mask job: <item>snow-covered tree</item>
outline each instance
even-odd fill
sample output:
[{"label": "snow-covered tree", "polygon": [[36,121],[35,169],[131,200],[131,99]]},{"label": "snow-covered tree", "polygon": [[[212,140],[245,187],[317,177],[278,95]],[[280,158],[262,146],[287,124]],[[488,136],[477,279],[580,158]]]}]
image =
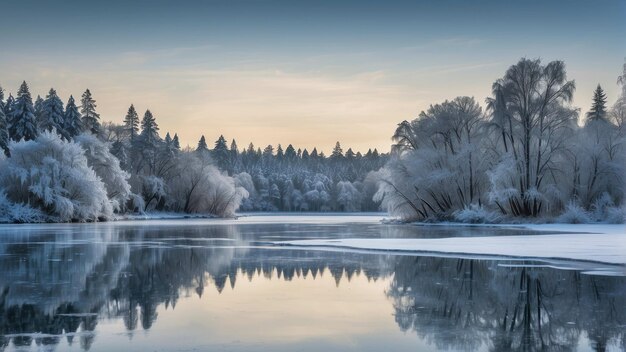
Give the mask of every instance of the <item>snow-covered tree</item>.
[{"label": "snow-covered tree", "polygon": [[83,131],[88,131],[93,134],[98,135],[101,130],[100,119],[100,115],[96,111],[96,102],[93,98],[91,93],[88,88],[82,95],[81,100],[81,104],[80,109],[83,128]]},{"label": "snow-covered tree", "polygon": [[75,103],[73,96],[70,96],[66,105],[65,110],[63,121],[64,121],[64,129],[68,137],[74,137],[82,132],[82,127],[81,116]]},{"label": "snow-covered tree", "polygon": [[607,100],[606,95],[599,84],[594,92],[593,100],[591,109],[586,114],[587,119],[592,120],[605,120],[607,112],[606,104]]},{"label": "snow-covered tree", "polygon": [[43,103],[38,126],[40,130],[46,130],[50,131],[54,130],[63,137],[68,138],[69,136],[65,129],[63,105],[55,90],[51,88]]},{"label": "snow-covered tree", "polygon": [[130,142],[133,143],[138,135],[139,131],[139,118],[138,114],[135,109],[133,104],[131,104],[126,115],[124,119],[124,125],[130,139]]},{"label": "snow-covered tree", "polygon": [[27,83],[24,81],[19,88],[17,98],[11,107],[9,134],[10,138],[16,141],[23,139],[28,141],[34,139],[38,134],[37,127],[37,123],[34,111],[34,107],[32,102],[32,98]]},{"label": "snow-covered tree", "polygon": [[8,125],[8,121],[7,117],[5,113],[4,98],[4,93],[2,87],[0,87],[0,147],[6,156],[10,156],[8,147],[9,141]]},{"label": "snow-covered tree", "polygon": [[205,154],[209,151],[207,143],[204,135],[202,135],[197,145],[196,152],[201,154]]},{"label": "snow-covered tree", "polygon": [[96,174],[104,183],[107,195],[113,211],[118,212],[122,211],[131,194],[131,188],[128,182],[130,175],[120,167],[120,162],[110,151],[110,144],[102,141],[95,136],[89,133],[78,135],[74,139],[85,151],[85,156],[87,157],[88,165],[94,170]]},{"label": "snow-covered tree", "polygon": [[83,150],[79,144],[63,140],[55,133],[44,131],[34,140],[14,142],[10,142],[11,157],[0,162],[0,184],[6,193],[7,199],[16,204],[25,204],[32,208],[39,209],[58,221],[95,221],[102,218],[109,218],[112,214],[113,209],[107,195],[105,185],[89,165]]},{"label": "snow-covered tree", "polygon": [[216,140],[214,148],[211,153],[213,158],[217,164],[220,169],[225,170],[227,169],[229,156],[230,155],[226,140],[223,135],[219,135],[221,136]]}]

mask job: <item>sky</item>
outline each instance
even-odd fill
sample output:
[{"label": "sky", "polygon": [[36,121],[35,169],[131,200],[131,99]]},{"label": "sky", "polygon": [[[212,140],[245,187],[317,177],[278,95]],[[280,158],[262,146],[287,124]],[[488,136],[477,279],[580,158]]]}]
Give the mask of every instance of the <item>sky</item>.
[{"label": "sky", "polygon": [[388,152],[396,123],[414,118],[430,105],[462,95],[473,96],[483,105],[493,82],[522,57],[541,58],[543,62],[564,60],[570,78],[577,82],[574,104],[584,113],[588,109],[594,88],[601,83],[611,105],[620,93],[616,81],[626,58],[626,0],[568,1],[463,1],[459,0],[421,1],[320,0],[316,1],[273,0],[185,1],[64,1],[0,0],[0,32],[4,38],[0,51],[0,86],[14,95],[23,79],[29,83],[32,94],[44,96],[53,86],[64,101],[71,94],[78,98],[87,87],[91,90],[103,120],[121,123],[131,102],[141,114],[148,108],[155,116],[162,132],[178,133],[183,145],[195,146],[201,134],[212,142],[222,134],[229,140],[235,138],[241,149],[251,142],[263,148],[267,144],[321,149],[328,153],[337,141],[362,153],[371,147]]}]

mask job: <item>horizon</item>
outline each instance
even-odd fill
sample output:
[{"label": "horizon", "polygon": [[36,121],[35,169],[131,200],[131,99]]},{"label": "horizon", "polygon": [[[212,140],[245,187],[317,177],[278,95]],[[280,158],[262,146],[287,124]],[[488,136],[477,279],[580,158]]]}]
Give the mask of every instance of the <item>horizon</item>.
[{"label": "horizon", "polygon": [[283,1],[196,2],[182,8],[166,1],[100,4],[78,7],[74,1],[57,4],[33,1],[5,4],[6,12],[13,14],[0,24],[1,31],[12,33],[12,49],[0,58],[0,86],[14,95],[23,79],[29,84],[33,99],[54,87],[65,103],[71,93],[75,98],[88,88],[93,92],[102,121],[121,123],[131,102],[140,114],[150,108],[162,132],[178,133],[182,145],[195,146],[201,135],[214,142],[221,134],[230,142],[234,138],[241,149],[252,142],[257,147],[287,145],[310,150],[315,147],[328,153],[338,140],[344,148],[364,153],[370,148],[389,153],[392,135],[398,122],[415,118],[430,105],[463,96],[474,96],[483,108],[493,82],[522,57],[565,61],[568,77],[577,83],[572,105],[579,108],[581,117],[589,109],[594,88],[601,84],[611,106],[620,92],[616,82],[626,55],[626,45],[620,36],[626,31],[626,3],[608,0],[589,4],[580,0],[564,6],[552,1],[544,5],[540,13],[533,12],[541,2],[531,1],[515,12],[493,0],[470,4],[458,1],[430,4],[397,1],[385,6],[370,2],[293,4]]}]

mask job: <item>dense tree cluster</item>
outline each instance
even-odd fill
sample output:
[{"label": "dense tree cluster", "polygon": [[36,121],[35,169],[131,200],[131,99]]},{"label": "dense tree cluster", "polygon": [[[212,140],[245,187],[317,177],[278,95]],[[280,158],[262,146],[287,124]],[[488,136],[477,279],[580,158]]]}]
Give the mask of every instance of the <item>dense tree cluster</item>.
[{"label": "dense tree cluster", "polygon": [[[314,148],[310,152],[306,149],[297,149],[290,144],[285,149],[279,144],[276,149],[270,144],[262,150],[251,144],[240,152],[234,139],[228,149],[225,139],[220,135],[211,154],[219,166],[233,175],[238,185],[245,188],[251,196],[242,203],[242,210],[283,211],[370,211],[378,209],[378,204],[371,200],[375,190],[375,183],[366,181],[365,177],[371,170],[377,170],[385,164],[388,156],[377,151],[368,150],[366,154],[356,153],[350,148],[344,153],[339,141],[328,156]],[[197,152],[201,153],[206,149],[203,136],[198,145]]]},{"label": "dense tree cluster", "polygon": [[33,221],[92,221],[111,218],[116,213],[157,210],[232,216],[247,193],[245,189],[236,185],[235,180],[218,169],[207,155],[203,156],[191,150],[181,150],[177,135],[161,138],[155,116],[147,109],[140,123],[135,107],[131,106],[122,126],[100,122],[95,99],[88,89],[83,93],[79,107],[71,95],[65,107],[54,89],[50,89],[44,100],[38,96],[34,103],[27,84],[23,81],[15,100],[11,95],[4,101],[4,92],[0,87],[0,147],[4,152],[0,160],[0,221],[28,222]]},{"label": "dense tree cluster", "polygon": [[[400,123],[394,135],[393,156],[385,168],[375,173],[379,186],[376,197],[391,213],[410,220],[447,219],[475,222],[495,221],[499,219],[550,217],[561,216],[560,220],[569,222],[590,221],[623,221],[625,192],[624,177],[626,165],[626,88],[611,111],[606,106],[606,96],[599,85],[595,92],[592,106],[584,121],[578,121],[578,110],[570,105],[575,87],[574,81],[567,80],[564,62],[556,61],[544,65],[539,60],[521,59],[493,84],[493,96],[487,99],[487,108],[485,112],[473,98],[461,97],[431,106],[414,120]],[[624,87],[626,72],[619,78]]]}]

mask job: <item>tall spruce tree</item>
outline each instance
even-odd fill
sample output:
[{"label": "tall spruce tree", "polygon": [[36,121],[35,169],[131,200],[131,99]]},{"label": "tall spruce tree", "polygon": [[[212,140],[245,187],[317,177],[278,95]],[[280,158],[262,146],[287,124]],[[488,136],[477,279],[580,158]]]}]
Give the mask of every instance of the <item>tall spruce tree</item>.
[{"label": "tall spruce tree", "polygon": [[129,136],[131,143],[133,143],[138,135],[139,125],[139,118],[138,114],[135,109],[133,104],[131,104],[126,115],[124,119],[124,123],[125,129]]},{"label": "tall spruce tree", "polygon": [[93,98],[91,93],[88,88],[83,94],[81,98],[81,105],[80,110],[82,117],[83,130],[88,131],[96,135],[100,134],[101,130],[101,126],[99,121],[100,115],[96,111],[96,102]]},{"label": "tall spruce tree", "polygon": [[152,147],[156,148],[157,145],[160,140],[158,133],[159,129],[153,114],[147,109],[141,122],[141,137],[144,147]]},{"label": "tall spruce tree", "polygon": [[36,138],[38,134],[32,99],[27,83],[24,81],[21,85],[18,91],[17,98],[11,109],[11,121],[9,129],[9,135],[11,139],[18,141],[22,139],[27,140],[31,140]]},{"label": "tall spruce tree", "polygon": [[79,112],[78,108],[75,103],[73,96],[70,96],[66,105],[64,117],[64,127],[65,131],[70,138],[80,134],[82,131],[82,127],[81,116]]},{"label": "tall spruce tree", "polygon": [[605,120],[607,112],[606,104],[607,100],[606,95],[599,84],[594,92],[591,110],[587,112],[586,116],[588,120],[593,121],[600,121]]},{"label": "tall spruce tree", "polygon": [[5,108],[4,103],[4,93],[2,87],[0,87],[0,147],[4,152],[6,156],[9,156],[9,152],[8,145],[9,141],[8,126],[8,120],[6,115],[4,111]]},{"label": "tall spruce tree", "polygon": [[36,120],[37,126],[39,129],[41,128],[43,111],[44,101],[41,97],[42,96],[38,95],[34,103],[34,112]]},{"label": "tall spruce tree", "polygon": [[222,169],[226,169],[228,163],[229,155],[229,151],[226,139],[221,135],[215,143],[215,147],[212,152],[214,159],[218,165]]},{"label": "tall spruce tree", "polygon": [[[204,135],[202,135],[197,145],[196,152],[203,153],[207,152],[209,151],[207,143]],[[176,135],[175,137],[177,137]]]},{"label": "tall spruce tree", "polygon": [[180,149],[181,149],[178,135],[175,132],[174,138],[173,136],[172,143],[173,147],[176,151],[180,151]]},{"label": "tall spruce tree", "polygon": [[51,88],[43,103],[39,123],[39,129],[51,131],[56,130],[58,134],[66,138],[70,137],[66,133],[64,126],[64,117],[63,104],[61,100],[58,96],[55,90]]},{"label": "tall spruce tree", "polygon": [[4,104],[4,112],[6,117],[9,124],[11,123],[12,113],[13,108],[14,106],[15,100],[11,93],[8,97]]},{"label": "tall spruce tree", "polygon": [[343,158],[343,151],[342,149],[339,141],[337,141],[335,146],[332,151],[331,155],[331,159],[333,159],[337,160]]}]

